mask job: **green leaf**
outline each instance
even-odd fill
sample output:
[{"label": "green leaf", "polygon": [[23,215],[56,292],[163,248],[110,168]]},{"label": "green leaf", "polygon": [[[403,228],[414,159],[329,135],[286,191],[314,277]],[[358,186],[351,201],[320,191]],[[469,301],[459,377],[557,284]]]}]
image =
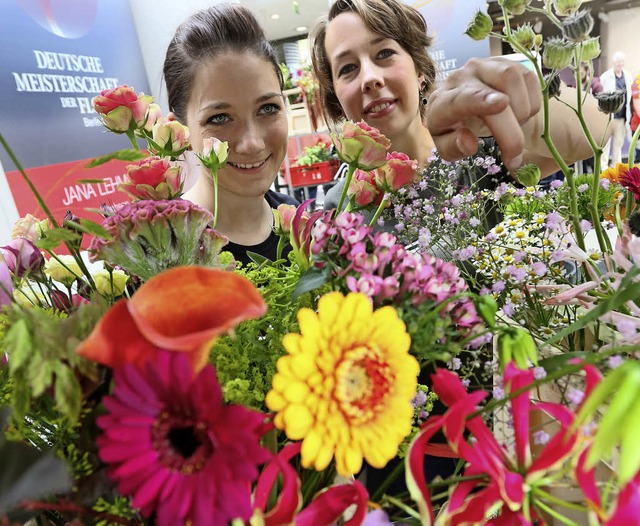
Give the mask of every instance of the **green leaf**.
[{"label": "green leaf", "polygon": [[57,362],[55,368],[56,377],[55,382],[55,397],[56,403],[61,412],[75,422],[79,416],[82,405],[82,401],[81,396],[82,394],[80,385],[73,371],[68,367],[62,364],[62,362]]},{"label": "green leaf", "polygon": [[60,228],[51,229],[46,231],[45,236],[38,240],[35,244],[39,249],[50,251],[58,247],[63,242],[71,243],[78,242],[81,238],[80,234],[67,228],[60,227]]},{"label": "green leaf", "polygon": [[6,442],[0,448],[0,515],[5,514],[23,500],[44,498],[54,494],[70,490],[72,486],[72,480],[65,463],[50,452],[41,452],[22,443]]},{"label": "green leaf", "polygon": [[491,328],[495,328],[495,318],[498,308],[497,302],[495,300],[492,295],[483,295],[473,300],[474,304],[479,314],[482,318],[485,323]]},{"label": "green leaf", "polygon": [[563,369],[567,366],[572,359],[584,359],[585,352],[581,351],[576,351],[572,352],[568,352],[540,360],[538,366],[543,367],[547,374]]},{"label": "green leaf", "polygon": [[50,387],[53,381],[53,375],[55,368],[56,361],[48,360],[44,360],[39,363],[34,363],[28,370],[29,383],[32,390],[32,396],[37,398],[44,393],[46,389]]},{"label": "green leaf", "polygon": [[271,262],[271,260],[260,254],[254,252],[248,251],[247,252],[247,256],[255,263],[259,266],[263,265],[264,263]]},{"label": "green leaf", "polygon": [[80,179],[76,181],[78,182],[76,183],[85,184],[99,184],[104,182],[104,179]]},{"label": "green leaf", "polygon": [[131,161],[131,162],[143,159],[147,157],[147,154],[138,150],[132,149],[123,149],[97,158],[93,160],[88,164],[87,164],[86,168],[92,168],[103,164],[114,159],[118,160],[127,161]]},{"label": "green leaf", "polygon": [[297,284],[293,293],[293,300],[297,299],[302,294],[316,289],[327,283],[330,279],[331,273],[327,264],[322,269],[315,267],[311,267],[300,279]]},{"label": "green leaf", "polygon": [[17,320],[11,327],[4,338],[3,346],[9,356],[9,370],[14,373],[32,357],[32,352],[33,342],[26,319],[22,318]]},{"label": "green leaf", "polygon": [[93,221],[86,219],[80,219],[80,224],[73,221],[65,222],[65,226],[67,226],[80,232],[97,237],[105,238],[106,239],[110,239],[111,237],[107,230],[105,229],[99,224]]}]

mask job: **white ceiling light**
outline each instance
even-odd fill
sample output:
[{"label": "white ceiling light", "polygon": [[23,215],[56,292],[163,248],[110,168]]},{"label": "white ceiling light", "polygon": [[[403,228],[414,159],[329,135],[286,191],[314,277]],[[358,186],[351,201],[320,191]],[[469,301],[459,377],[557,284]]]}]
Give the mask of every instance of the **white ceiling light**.
[{"label": "white ceiling light", "polygon": [[280,15],[278,14],[272,14],[270,18],[275,20],[280,18]]},{"label": "white ceiling light", "polygon": [[308,27],[306,26],[298,26],[297,28],[296,26],[296,31],[300,32],[304,32],[308,30]]}]

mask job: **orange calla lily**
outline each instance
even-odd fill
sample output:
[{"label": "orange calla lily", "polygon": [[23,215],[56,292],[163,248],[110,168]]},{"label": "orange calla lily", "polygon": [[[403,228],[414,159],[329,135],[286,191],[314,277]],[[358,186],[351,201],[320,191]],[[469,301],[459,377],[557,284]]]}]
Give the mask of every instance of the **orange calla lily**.
[{"label": "orange calla lily", "polygon": [[77,350],[80,355],[110,367],[117,367],[130,363],[142,363],[153,358],[157,349],[162,349],[187,353],[196,371],[206,364],[211,344],[216,337],[228,331],[242,321],[258,317],[266,313],[266,305],[260,294],[250,281],[235,273],[212,268],[193,266],[183,266],[168,270],[152,278],[142,285],[130,300],[123,299],[114,304],[97,325],[91,335],[81,343]]}]

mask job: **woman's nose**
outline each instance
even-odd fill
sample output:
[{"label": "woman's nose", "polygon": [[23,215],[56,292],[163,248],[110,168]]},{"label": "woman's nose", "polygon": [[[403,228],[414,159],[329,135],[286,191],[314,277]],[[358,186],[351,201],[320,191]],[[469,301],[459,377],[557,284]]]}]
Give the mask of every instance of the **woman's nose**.
[{"label": "woman's nose", "polygon": [[241,129],[236,140],[234,149],[236,153],[249,155],[263,151],[265,147],[265,138],[261,128],[255,123],[249,123]]},{"label": "woman's nose", "polygon": [[369,61],[363,61],[361,65],[361,88],[363,92],[369,91],[370,89],[383,87],[384,83],[384,79],[380,68],[375,64]]}]

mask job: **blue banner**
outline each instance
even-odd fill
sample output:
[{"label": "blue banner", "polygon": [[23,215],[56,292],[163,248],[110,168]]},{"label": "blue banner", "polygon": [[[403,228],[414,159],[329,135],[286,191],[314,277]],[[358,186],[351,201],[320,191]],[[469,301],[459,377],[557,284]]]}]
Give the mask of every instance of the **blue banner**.
[{"label": "blue banner", "polygon": [[[127,140],[104,131],[92,107],[91,100],[103,90],[127,83],[137,91],[150,92],[128,0],[2,0],[0,7],[0,130],[26,169],[97,156],[127,146]],[[0,151],[0,160],[6,172],[16,169],[4,151]]]},{"label": "blue banner", "polygon": [[476,41],[464,34],[467,26],[479,9],[485,12],[487,11],[486,0],[405,0],[406,3],[416,8],[422,13],[426,20],[429,35],[434,38],[431,54],[436,63],[438,76],[440,80],[444,78],[452,71],[464,65],[472,57],[490,57],[489,40]]}]

